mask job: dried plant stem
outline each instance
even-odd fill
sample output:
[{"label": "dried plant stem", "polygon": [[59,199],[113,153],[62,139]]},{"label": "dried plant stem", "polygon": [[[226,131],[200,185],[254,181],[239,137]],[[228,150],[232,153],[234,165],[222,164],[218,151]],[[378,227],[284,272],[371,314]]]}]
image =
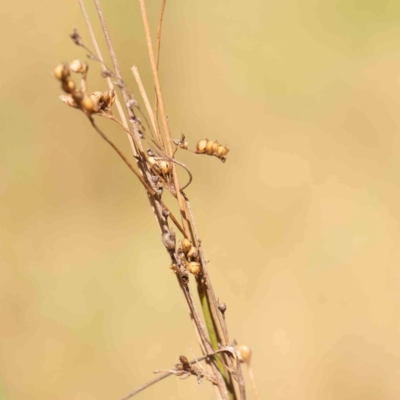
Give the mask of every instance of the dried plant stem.
[{"label": "dried plant stem", "polygon": [[[142,391],[153,385],[170,376],[174,374],[174,370],[170,370],[172,371],[167,372],[148,382],[142,385],[133,391],[122,398],[119,400],[127,400]],[[212,357],[216,357],[220,353],[229,352],[227,353],[232,353],[232,350],[228,348],[223,348],[217,351],[200,357],[196,357],[195,359],[190,361],[189,364],[193,365],[198,363],[208,358]],[[157,369],[154,373],[158,373]]]},{"label": "dried plant stem", "polygon": [[253,390],[256,400],[260,400],[260,397],[256,383],[252,368],[250,363],[247,363],[248,372],[250,381],[251,381],[252,386]]},{"label": "dried plant stem", "polygon": [[[204,296],[204,289],[207,294],[207,301],[202,301],[203,311],[206,320],[207,328],[211,329],[213,333],[217,333],[220,342],[225,346],[229,345],[227,328],[224,317],[218,307],[218,304],[207,269],[207,264],[205,260],[203,250],[201,246],[193,214],[189,200],[185,194],[186,203],[193,236],[196,242],[199,246],[199,253],[203,271],[203,275],[205,282],[205,286],[198,282],[198,291],[200,299]],[[246,400],[245,386],[240,364],[238,361],[235,366],[231,364],[231,366],[235,371],[235,377],[239,387],[240,399]],[[228,374],[228,383],[234,396],[236,395],[232,386],[232,382]],[[218,325],[215,321],[219,320],[219,326],[222,330],[223,334],[219,333]],[[210,317],[210,312],[214,316]]]},{"label": "dried plant stem", "polygon": [[119,400],[127,400],[131,398],[137,394],[153,385],[170,376],[174,373],[170,372],[167,372],[162,375],[161,375],[154,379],[144,384],[122,398]]},{"label": "dried plant stem", "polygon": [[137,84],[148,114],[158,141],[161,146],[163,142],[159,131],[156,126],[154,115],[148,98],[141,79],[140,76],[139,72],[136,66],[133,66],[131,69]]},{"label": "dried plant stem", "polygon": [[140,175],[133,166],[128,160],[122,152],[104,133],[97,125],[94,120],[93,117],[89,117],[89,119],[91,123],[94,128],[105,141],[115,150],[128,167],[136,176],[145,188],[149,194],[153,196],[156,195],[156,194],[152,188],[148,186],[148,185],[144,179],[141,174]]},{"label": "dried plant stem", "polygon": [[[157,33],[156,52],[156,67],[158,71],[160,55],[161,39],[161,32],[164,13],[166,4],[166,0],[162,0],[162,3],[159,17]],[[159,105],[158,101],[157,92],[155,93],[154,110],[154,116],[157,126],[159,130],[158,115],[158,105]]]},{"label": "dried plant stem", "polygon": [[[106,69],[102,55],[96,39],[94,33],[90,20],[88,16],[86,8],[84,4],[83,0],[79,0],[79,2],[89,33],[92,42],[97,56],[101,62],[102,70],[105,71]],[[127,120],[120,101],[118,96],[116,93],[116,101],[115,101],[117,108],[119,114],[122,122],[125,129],[129,129]],[[133,153],[137,156],[137,152],[131,137],[127,137],[129,142]],[[110,89],[114,89],[114,85],[110,77],[107,77],[106,79]]]},{"label": "dried plant stem", "polygon": [[[154,82],[158,99],[160,105],[161,119],[163,124],[164,134],[166,138],[167,146],[167,154],[171,157],[173,156],[172,141],[170,133],[161,90],[158,74],[154,53],[151,38],[146,9],[144,2],[144,0],[139,0],[144,27],[151,67],[152,69]],[[178,180],[175,166],[173,166],[173,174],[174,185],[177,193],[177,197],[185,231],[189,234],[190,231],[186,215],[185,203],[180,192]]]}]

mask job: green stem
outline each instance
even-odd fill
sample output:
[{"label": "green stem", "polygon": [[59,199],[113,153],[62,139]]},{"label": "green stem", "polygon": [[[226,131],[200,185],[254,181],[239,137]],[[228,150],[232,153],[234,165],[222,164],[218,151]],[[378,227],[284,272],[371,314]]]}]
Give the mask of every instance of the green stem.
[{"label": "green stem", "polygon": [[[215,325],[215,322],[212,316],[209,302],[205,293],[204,287],[198,282],[198,292],[203,313],[206,325],[212,346],[215,351],[219,350],[217,329]],[[217,367],[223,378],[225,382],[228,392],[230,400],[236,400],[235,392],[231,380],[227,377],[227,372],[221,360],[219,355],[215,356]]]}]

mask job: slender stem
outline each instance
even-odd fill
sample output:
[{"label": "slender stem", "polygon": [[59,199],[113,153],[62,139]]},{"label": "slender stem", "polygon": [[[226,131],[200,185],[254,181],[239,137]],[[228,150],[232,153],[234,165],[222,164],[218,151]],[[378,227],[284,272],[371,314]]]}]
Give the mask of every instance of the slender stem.
[{"label": "slender stem", "polygon": [[94,121],[93,117],[89,117],[89,119],[91,123],[94,128],[105,141],[114,149],[129,168],[136,176],[145,188],[149,194],[153,196],[156,194],[152,188],[148,186],[142,175],[138,172],[128,160],[122,152],[104,133],[97,125]]},{"label": "slender stem", "polygon": [[[139,0],[146,38],[151,67],[152,69],[154,82],[159,103],[164,132],[166,138],[168,155],[172,157],[173,153],[172,145],[172,141],[170,133],[166,114],[162,96],[156,63],[152,44],[146,8],[143,0]],[[181,212],[181,214],[185,231],[188,235],[190,231],[186,215],[185,203],[181,195],[175,165],[172,166],[172,174],[177,195],[178,202]]]},{"label": "slender stem", "polygon": [[249,377],[252,385],[253,390],[256,400],[260,400],[260,396],[258,391],[255,379],[251,366],[250,362],[248,363],[247,364]]},{"label": "slender stem", "polygon": [[123,400],[127,400],[131,398],[142,391],[153,385],[170,376],[174,373],[171,372],[167,372],[148,382],[139,387],[132,392],[120,399]]},{"label": "slender stem", "polygon": [[[84,4],[83,0],[79,0],[79,3],[87,26],[91,40],[93,44],[97,57],[101,62],[102,70],[105,71],[106,69],[102,55],[96,39],[94,33],[86,8]],[[128,129],[128,123],[122,106],[117,93],[116,94],[116,98],[115,102],[117,107],[118,112],[125,129]],[[137,154],[132,138],[128,137],[128,140],[130,144],[133,154],[138,155]],[[107,76],[106,80],[110,89],[115,89],[111,78]]]},{"label": "slender stem", "polygon": [[[127,400],[142,391],[153,385],[170,376],[174,374],[174,371],[169,371],[150,381],[142,385],[133,391],[122,398],[119,400]],[[195,358],[195,359],[190,361],[189,364],[193,365],[210,357],[217,357],[217,354],[225,352],[230,352],[227,347],[226,349],[221,349],[219,350],[203,356]],[[159,371],[153,371],[156,373]]]},{"label": "slender stem", "polygon": [[139,91],[142,97],[154,131],[156,135],[157,139],[159,143],[158,143],[161,148],[165,148],[159,131],[156,126],[154,115],[149,101],[145,90],[138,70],[136,66],[133,66],[131,69],[139,89]]},{"label": "slender stem", "polygon": [[[161,8],[159,17],[157,33],[156,52],[156,67],[158,71],[160,54],[161,40],[161,33],[163,18],[164,13],[166,4],[166,0],[163,0]],[[159,107],[157,92],[155,93],[154,110],[154,117],[159,131],[158,114],[158,105]]]}]

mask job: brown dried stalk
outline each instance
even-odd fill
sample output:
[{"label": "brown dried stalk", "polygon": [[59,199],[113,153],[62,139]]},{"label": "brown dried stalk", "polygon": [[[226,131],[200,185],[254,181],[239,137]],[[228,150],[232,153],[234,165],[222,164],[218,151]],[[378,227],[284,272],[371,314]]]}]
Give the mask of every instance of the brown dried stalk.
[{"label": "brown dried stalk", "polygon": [[[156,48],[154,52],[144,0],[139,0],[156,95],[154,112],[152,108],[136,67],[131,67],[151,124],[147,124],[149,134],[135,112],[141,112],[138,103],[124,82],[99,0],[94,0],[95,5],[113,65],[113,72],[106,66],[101,55],[83,0],[79,0],[96,54],[91,52],[77,32],[71,36],[75,43],[88,51],[90,58],[100,63],[109,86],[109,92],[87,94],[86,83],[87,65],[76,63],[73,67],[62,64],[57,67],[55,74],[67,95],[62,98],[68,104],[83,111],[99,135],[108,143],[140,181],[145,189],[161,232],[163,243],[171,259],[171,265],[185,299],[203,354],[197,361],[205,359],[210,371],[204,374],[182,359],[181,366],[170,374],[182,373],[204,377],[216,387],[217,397],[224,400],[246,399],[245,389],[239,360],[230,342],[224,316],[226,306],[219,304],[209,276],[202,246],[198,234],[189,199],[183,190],[192,182],[192,175],[189,169],[174,157],[178,148],[188,149],[183,137],[174,150],[158,74],[162,19],[165,7],[165,0],[163,0],[158,24]],[[124,154],[106,134],[101,130],[95,121],[95,116],[103,117],[115,122],[126,132],[136,161],[136,166],[132,165]],[[224,161],[228,148],[207,140],[206,147],[196,153],[215,155]],[[181,216],[181,222],[176,218],[162,199],[164,189],[170,191],[177,200]],[[189,287],[190,273],[194,276],[196,283],[204,318],[204,323]],[[177,166],[184,168],[189,173],[189,182],[181,186],[176,171]],[[81,85],[79,89],[70,75],[71,71],[82,74]],[[115,85],[120,89],[124,100],[124,108],[115,91]],[[182,233],[182,239],[178,244],[176,234],[170,222]],[[112,114],[112,105],[115,100],[118,109],[119,119]],[[146,143],[153,145],[153,149],[145,150]],[[161,117],[162,131],[158,124],[158,113]],[[137,393],[140,389],[125,397],[125,400]],[[155,383],[169,375],[166,375],[151,382]]]}]

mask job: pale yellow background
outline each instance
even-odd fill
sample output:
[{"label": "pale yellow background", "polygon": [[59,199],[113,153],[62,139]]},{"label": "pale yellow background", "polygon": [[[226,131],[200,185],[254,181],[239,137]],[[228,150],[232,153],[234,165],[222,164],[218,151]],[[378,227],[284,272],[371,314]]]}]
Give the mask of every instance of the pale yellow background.
[{"label": "pale yellow background", "polygon": [[[161,80],[174,137],[184,132],[192,145],[203,136],[228,144],[231,150],[226,165],[213,158],[181,154],[181,159],[192,169],[195,179],[189,191],[218,297],[228,305],[227,318],[232,338],[253,348],[253,367],[263,399],[308,400],[394,400],[400,398],[400,230],[400,158],[400,3],[396,0],[319,0],[167,1],[161,59]],[[116,400],[153,376],[152,370],[171,367],[180,354],[200,353],[189,320],[144,192],[131,173],[89,126],[83,115],[57,101],[61,91],[51,72],[57,63],[86,55],[67,38],[75,25],[89,39],[76,1],[8,1],[0,9],[1,70],[0,257],[0,380],[2,400]],[[128,69],[137,64],[151,94],[152,87],[137,1],[103,1],[108,23],[127,82],[137,91]],[[193,378],[183,381],[173,377],[139,395],[138,399],[214,399],[214,394],[207,382],[197,386]],[[94,63],[88,76],[91,91],[106,88]],[[124,135],[107,123],[102,125],[129,154]],[[159,2],[148,0],[154,35]]]}]

